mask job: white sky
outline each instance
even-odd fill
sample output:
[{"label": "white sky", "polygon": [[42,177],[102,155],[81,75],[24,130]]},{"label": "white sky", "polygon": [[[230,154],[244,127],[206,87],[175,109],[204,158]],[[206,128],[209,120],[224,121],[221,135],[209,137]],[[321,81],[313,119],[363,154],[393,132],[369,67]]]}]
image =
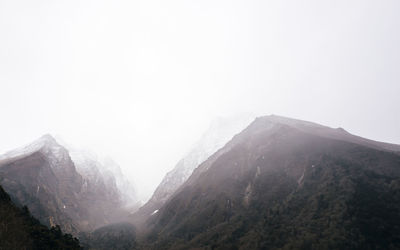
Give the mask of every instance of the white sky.
[{"label": "white sky", "polygon": [[101,154],[107,154],[120,163],[123,170],[136,184],[143,200],[148,197],[163,177],[190,148],[208,126],[213,117],[241,112],[250,112],[262,115],[271,113],[309,120],[335,127],[341,126],[353,133],[377,140],[400,143],[400,1],[348,1],[231,1],[170,1],[80,0],[58,1],[0,0],[0,152],[22,145],[46,133],[59,135],[72,145],[88,147]]}]

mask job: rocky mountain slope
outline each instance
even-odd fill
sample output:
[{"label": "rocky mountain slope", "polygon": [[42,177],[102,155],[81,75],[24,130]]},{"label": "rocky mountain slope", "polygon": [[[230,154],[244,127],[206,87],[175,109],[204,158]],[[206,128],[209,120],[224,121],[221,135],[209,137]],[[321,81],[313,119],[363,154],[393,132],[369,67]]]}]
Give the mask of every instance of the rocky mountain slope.
[{"label": "rocky mountain slope", "polygon": [[119,165],[112,159],[110,157],[103,159],[99,157],[94,153],[88,150],[80,150],[66,144],[62,143],[68,150],[72,160],[76,167],[78,172],[85,178],[98,185],[103,189],[108,190],[110,197],[119,197],[121,203],[123,207],[135,208],[135,207],[139,206],[135,189],[133,185],[123,174]]},{"label": "rocky mountain slope", "polygon": [[158,210],[171,196],[190,176],[195,168],[228,142],[236,134],[245,128],[252,120],[254,116],[247,114],[242,114],[237,116],[225,117],[220,117],[213,121],[208,129],[185,157],[178,162],[174,169],[168,172],[153,194],[149,201],[138,210],[132,217],[136,225],[140,226],[147,218],[156,213]]},{"label": "rocky mountain slope", "polygon": [[400,198],[400,146],[372,141],[352,135],[341,129],[334,129],[313,123],[276,116],[269,116],[259,118],[199,166],[190,177],[158,211],[146,221],[147,237],[143,246],[148,249],[187,249],[191,248],[208,249],[396,249],[400,248]]},{"label": "rocky mountain slope", "polygon": [[96,166],[88,164],[87,168],[92,170],[85,173],[81,167],[79,173],[67,150],[62,146],[50,135],[45,135],[28,146],[11,151],[0,157],[0,183],[18,205],[26,205],[35,217],[48,226],[60,225],[62,230],[75,235],[81,231],[89,231],[112,222],[117,215],[122,204],[114,179],[106,180],[96,170]]},{"label": "rocky mountain slope", "polygon": [[0,185],[0,249],[29,249],[38,250],[67,249],[71,250],[78,249],[82,249],[79,244],[78,240],[70,235],[63,235],[59,227],[55,227],[49,230],[46,226],[40,224],[39,221],[32,217],[27,207],[19,208],[12,202],[8,194],[7,194]]}]

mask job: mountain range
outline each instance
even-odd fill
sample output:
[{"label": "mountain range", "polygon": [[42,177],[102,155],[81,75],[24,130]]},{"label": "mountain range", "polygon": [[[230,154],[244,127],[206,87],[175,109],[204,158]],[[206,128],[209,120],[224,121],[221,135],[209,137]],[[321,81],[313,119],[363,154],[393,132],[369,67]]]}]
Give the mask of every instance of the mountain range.
[{"label": "mountain range", "polygon": [[[251,124],[248,119],[220,120],[212,126],[182,160],[167,174],[154,193],[151,199],[134,214],[127,216],[127,200],[135,200],[135,191],[128,191],[132,196],[124,195],[121,189],[125,185],[112,163],[107,164],[86,153],[69,150],[47,135],[24,148],[12,151],[0,157],[0,183],[11,198],[3,200],[20,210],[24,206],[42,223],[55,229],[58,224],[63,232],[79,235],[83,247],[91,249],[400,249],[400,153],[400,145],[379,142],[353,135],[342,128],[332,128],[315,123],[273,115],[256,118]],[[0,227],[0,235],[4,235],[4,228]],[[65,238],[71,244],[72,235]]]}]

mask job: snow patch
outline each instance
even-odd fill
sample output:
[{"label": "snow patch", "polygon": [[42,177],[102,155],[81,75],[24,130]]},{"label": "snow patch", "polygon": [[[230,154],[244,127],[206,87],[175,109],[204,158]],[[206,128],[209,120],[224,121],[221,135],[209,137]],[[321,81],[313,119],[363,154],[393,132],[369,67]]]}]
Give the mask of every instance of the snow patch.
[{"label": "snow patch", "polygon": [[305,169],[304,169],[302,174],[300,178],[299,178],[297,182],[298,182],[298,185],[301,185],[304,178],[305,173]]}]

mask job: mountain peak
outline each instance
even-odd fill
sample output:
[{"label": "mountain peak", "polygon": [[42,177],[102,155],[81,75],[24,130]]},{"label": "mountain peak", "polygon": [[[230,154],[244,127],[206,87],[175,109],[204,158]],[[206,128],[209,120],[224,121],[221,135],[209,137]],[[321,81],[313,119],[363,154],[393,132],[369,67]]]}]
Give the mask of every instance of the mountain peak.
[{"label": "mountain peak", "polygon": [[43,135],[38,139],[46,140],[55,141],[55,138],[49,133],[47,133]]},{"label": "mountain peak", "polygon": [[59,145],[59,144],[54,137],[50,134],[45,134],[42,136],[33,143],[38,142],[40,142],[44,145]]},{"label": "mountain peak", "polygon": [[53,158],[59,158],[64,155],[68,154],[66,149],[57,142],[54,137],[50,134],[44,134],[44,135],[30,143],[24,146],[10,151],[5,153],[4,155],[0,156],[0,159],[4,159],[18,157],[31,154],[35,152],[41,151],[41,152],[46,154],[47,155],[53,155]]},{"label": "mountain peak", "polygon": [[315,123],[303,120],[291,118],[283,116],[275,115],[276,114],[272,114],[268,116],[264,116],[258,117],[257,116],[256,121],[267,122],[271,123],[278,124],[288,125],[294,127],[304,126],[311,127],[327,127],[316,123]]},{"label": "mountain peak", "polygon": [[34,141],[30,144],[25,147],[28,151],[32,151],[32,152],[41,150],[50,151],[48,150],[53,151],[52,149],[59,149],[64,147],[62,146],[61,146],[51,134],[44,134],[44,135]]}]

